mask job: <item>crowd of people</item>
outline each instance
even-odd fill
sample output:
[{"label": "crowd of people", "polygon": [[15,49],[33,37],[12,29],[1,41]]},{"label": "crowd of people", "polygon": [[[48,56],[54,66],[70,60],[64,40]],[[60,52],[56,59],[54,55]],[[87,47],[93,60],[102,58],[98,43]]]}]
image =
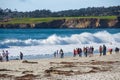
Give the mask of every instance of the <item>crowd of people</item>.
[{"label": "crowd of people", "polygon": [[94,51],[94,47],[92,46],[88,47],[83,47],[83,49],[81,48],[77,48],[73,50],[73,56],[76,57],[74,56],[79,55],[79,57],[82,57],[84,55],[86,57],[91,56],[89,57],[93,56]]},{"label": "crowd of people", "polygon": [[[73,57],[76,57],[78,55],[80,57],[85,56],[86,57],[90,56],[88,57],[92,57],[94,54],[94,47],[92,46],[88,47],[78,48],[73,49]],[[98,51],[100,56],[102,56],[103,55],[104,56],[108,54],[106,53],[112,54],[113,50],[112,48],[107,49],[107,47],[105,45],[101,46],[100,44]],[[64,57],[64,53],[62,49],[58,50],[54,52],[54,56],[55,58],[58,57],[63,58]],[[119,53],[119,49],[117,46],[115,49],[115,53]]]},{"label": "crowd of people", "polygon": [[[3,61],[9,61],[9,54],[8,50],[4,51],[4,49],[0,55],[0,59],[1,63]],[[24,59],[23,58],[23,54],[24,53],[20,52],[20,60]]]},{"label": "crowd of people", "polygon": [[58,50],[57,49],[54,53],[54,57],[57,58],[57,57],[64,58],[64,53],[62,49]]},{"label": "crowd of people", "polygon": [[0,53],[0,61],[7,60],[5,61],[9,61],[9,54],[8,50],[4,51],[4,49],[1,55]]},{"label": "crowd of people", "polygon": [[[73,57],[76,57],[78,55],[80,57],[85,56],[86,57],[90,56],[88,57],[92,57],[94,54],[94,47],[93,46],[89,47],[77,48],[73,49]],[[107,49],[105,45],[101,46],[99,46],[98,52],[99,50],[99,54],[100,56],[104,55],[102,56],[107,55],[107,51],[110,53],[108,54],[112,54],[113,50],[112,48]],[[9,54],[8,50],[4,51],[4,49],[1,54],[0,52],[0,61],[9,61]],[[56,50],[54,53],[54,57],[57,58],[64,58],[64,54],[63,49],[59,49],[61,50]],[[19,55],[19,60],[22,60],[23,58],[23,54],[21,51]],[[115,53],[119,53],[119,49],[120,50],[117,46],[115,49]]]}]

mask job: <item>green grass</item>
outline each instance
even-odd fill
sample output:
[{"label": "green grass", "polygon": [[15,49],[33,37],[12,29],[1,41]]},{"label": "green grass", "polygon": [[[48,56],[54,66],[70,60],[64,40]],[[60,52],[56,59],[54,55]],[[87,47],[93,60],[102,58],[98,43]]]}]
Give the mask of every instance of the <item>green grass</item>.
[{"label": "green grass", "polygon": [[40,18],[14,18],[7,22],[0,22],[0,24],[23,24],[32,23],[36,23],[49,22],[54,20],[65,19],[73,19],[78,18],[76,19],[85,18],[92,18],[105,19],[115,19],[118,17],[116,16],[87,16],[83,17],[54,17]]},{"label": "green grass", "polygon": [[77,17],[80,18],[92,18],[105,19],[116,19],[118,17],[116,16],[88,16],[84,17]]},{"label": "green grass", "polygon": [[36,23],[45,22],[49,22],[53,20],[52,18],[13,18],[13,19],[7,22],[3,22],[3,23],[10,24],[14,24],[27,23]]}]

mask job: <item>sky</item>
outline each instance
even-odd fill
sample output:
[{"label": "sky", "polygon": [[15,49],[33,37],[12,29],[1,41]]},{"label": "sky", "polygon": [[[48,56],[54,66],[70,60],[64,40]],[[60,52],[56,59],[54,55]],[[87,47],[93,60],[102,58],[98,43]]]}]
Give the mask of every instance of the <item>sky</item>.
[{"label": "sky", "polygon": [[14,10],[17,9],[17,11],[32,11],[37,9],[41,10],[42,9],[48,9],[52,11],[59,11],[63,10],[76,9],[91,7],[103,7],[101,6],[107,7],[112,6],[116,6],[120,5],[120,0],[0,0],[0,8],[4,9],[7,8]]}]

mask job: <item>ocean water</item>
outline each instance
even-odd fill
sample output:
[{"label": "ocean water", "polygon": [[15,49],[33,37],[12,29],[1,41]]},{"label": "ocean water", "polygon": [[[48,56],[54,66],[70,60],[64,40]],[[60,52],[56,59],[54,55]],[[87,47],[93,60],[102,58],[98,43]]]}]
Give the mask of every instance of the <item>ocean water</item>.
[{"label": "ocean water", "polygon": [[58,50],[62,48],[65,54],[70,53],[72,53],[74,48],[82,48],[86,46],[93,46],[95,49],[96,54],[98,51],[99,46],[104,44],[108,47],[106,48],[111,48],[120,47],[120,29],[0,29],[0,53],[2,53],[2,50],[8,50],[10,54],[10,56],[18,56],[20,51],[21,51],[25,54],[23,55],[34,55],[32,56],[39,55],[47,55],[55,53],[53,52],[57,50]]}]

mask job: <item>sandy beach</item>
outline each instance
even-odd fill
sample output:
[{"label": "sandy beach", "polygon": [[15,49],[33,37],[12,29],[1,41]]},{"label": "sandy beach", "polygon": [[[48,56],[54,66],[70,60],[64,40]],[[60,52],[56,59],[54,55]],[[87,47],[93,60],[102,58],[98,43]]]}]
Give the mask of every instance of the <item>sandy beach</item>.
[{"label": "sandy beach", "polygon": [[96,55],[92,57],[72,57],[66,57],[62,59],[58,58],[49,59],[25,60],[12,60],[8,62],[0,62],[0,80],[120,80],[120,53],[116,54],[114,53],[110,55],[102,56]]}]

